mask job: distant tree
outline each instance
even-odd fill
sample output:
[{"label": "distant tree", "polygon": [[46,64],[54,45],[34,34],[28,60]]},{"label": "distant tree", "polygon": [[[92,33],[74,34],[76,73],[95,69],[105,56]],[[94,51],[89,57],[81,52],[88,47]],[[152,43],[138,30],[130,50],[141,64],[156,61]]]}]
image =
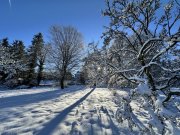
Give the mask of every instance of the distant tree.
[{"label": "distant tree", "polygon": [[10,54],[9,53],[9,48],[3,46],[5,45],[1,44],[4,42],[1,42],[0,47],[0,81],[3,82],[4,82],[7,77],[8,77],[8,73],[7,69],[8,63],[6,62],[12,62],[12,59]]},{"label": "distant tree", "polygon": [[10,45],[8,39],[9,38],[3,38],[1,42],[0,42],[3,47],[9,47]]},{"label": "distant tree", "polygon": [[49,53],[50,49],[50,45],[43,45],[42,48],[39,49],[37,57],[37,64],[38,68],[37,81],[37,85],[39,85],[41,80],[42,80],[43,76],[43,73],[45,61],[48,53]]},{"label": "distant tree", "polygon": [[1,43],[0,48],[0,77],[1,83],[3,83],[8,86],[11,87],[17,86],[18,84],[18,79],[17,81],[18,75],[17,77],[18,73],[22,72],[26,70],[25,65],[26,64],[22,63],[21,58],[19,55],[19,53],[15,51],[18,51],[18,48],[15,49],[15,44],[12,46],[2,45]]},{"label": "distant tree", "polygon": [[77,78],[79,83],[85,85],[86,83],[87,75],[85,70],[80,72],[79,71],[79,75],[78,78]]},{"label": "distant tree", "polygon": [[94,84],[96,84],[100,86],[100,85],[103,86],[107,85],[106,80],[107,82],[106,78],[107,80],[106,60],[105,56],[106,54],[104,49],[102,48],[98,48],[98,43],[93,42],[88,44],[88,52],[87,56],[83,59],[84,63],[83,66],[83,70],[85,74],[86,78],[91,85]]},{"label": "distant tree", "polygon": [[14,59],[18,60],[19,59],[23,59],[25,56],[26,51],[25,53],[25,47],[23,42],[19,40],[15,40],[12,44],[12,49],[10,49],[14,52],[15,58]]},{"label": "distant tree", "polygon": [[66,74],[71,71],[76,67],[77,67],[81,59],[81,54],[83,47],[83,42],[81,33],[78,32],[75,28],[70,26],[66,27],[60,26],[52,26],[50,29],[51,41],[52,49],[50,55],[51,59],[51,63],[53,63],[55,67],[59,74],[60,84],[62,89],[64,89],[64,82]]},{"label": "distant tree", "polygon": [[7,68],[8,63],[13,62],[12,59],[12,58],[9,52],[10,52],[9,43],[8,38],[2,38],[4,39],[0,40],[0,73],[1,79],[0,79],[3,83],[8,76],[8,72],[7,70],[8,66]]},{"label": "distant tree", "polygon": [[[38,83],[36,84],[39,84],[42,77],[41,78],[43,67],[42,69],[44,62],[44,56],[42,52],[43,52],[44,42],[42,33],[37,33],[39,34],[34,35],[32,42],[32,44],[29,49],[28,52],[29,62],[28,60],[29,74],[28,72],[29,76],[28,78],[30,83],[34,78],[35,80],[35,69],[38,65],[38,74],[37,81]],[[39,64],[38,62],[39,59]]]},{"label": "distant tree", "polygon": [[19,78],[26,79],[25,76],[25,72],[26,70],[24,69],[28,68],[26,67],[27,63],[25,47],[23,42],[19,40],[16,40],[12,43],[11,52],[13,56],[13,60],[17,62],[18,60],[18,64],[22,66],[23,66],[24,70],[23,71],[21,69],[17,69],[16,74],[16,78]]}]

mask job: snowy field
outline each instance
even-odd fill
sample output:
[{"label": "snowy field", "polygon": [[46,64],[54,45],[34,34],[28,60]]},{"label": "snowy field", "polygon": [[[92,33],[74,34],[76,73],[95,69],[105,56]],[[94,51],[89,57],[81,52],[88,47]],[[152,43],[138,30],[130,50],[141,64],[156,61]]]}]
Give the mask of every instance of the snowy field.
[{"label": "snowy field", "polygon": [[[75,86],[77,87],[72,87],[61,90],[57,88],[43,88],[25,89],[4,91],[0,91],[0,135],[60,135],[117,135],[121,134],[122,135],[126,134],[131,135],[138,134],[138,131],[131,133],[127,127],[126,123],[121,124],[117,122],[115,118],[115,114],[118,107],[115,103],[115,99],[112,92],[110,90],[103,88],[86,88],[82,86]],[[139,110],[137,104],[135,101],[133,105],[137,115],[140,112],[145,118],[138,118],[145,122],[148,117],[147,114],[142,112],[142,110]],[[122,97],[126,95],[126,91],[117,91]]]},{"label": "snowy field", "polygon": [[116,110],[116,106],[112,99],[111,92],[106,89],[99,89],[85,88],[81,86],[77,87],[71,87],[64,90],[60,90],[57,88],[42,88],[26,89],[6,91],[0,91],[0,134],[3,135],[20,135],[18,134],[30,135],[34,134],[45,135],[58,134],[56,135],[79,134],[109,134],[118,134],[121,132],[116,121],[113,116]]}]

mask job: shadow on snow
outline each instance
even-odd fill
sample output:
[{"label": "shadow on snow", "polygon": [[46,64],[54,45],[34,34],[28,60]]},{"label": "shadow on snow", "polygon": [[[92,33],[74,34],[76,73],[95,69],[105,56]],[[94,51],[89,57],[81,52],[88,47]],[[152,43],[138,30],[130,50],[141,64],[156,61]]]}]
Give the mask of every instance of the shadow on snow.
[{"label": "shadow on snow", "polygon": [[14,96],[2,98],[0,98],[0,109],[6,108],[15,107],[21,106],[29,104],[36,103],[43,101],[49,100],[57,98],[62,95],[65,94],[81,90],[85,89],[81,87],[77,87],[79,88],[73,88],[76,90],[67,89],[69,90],[57,90],[42,92],[33,94],[29,94]]},{"label": "shadow on snow", "polygon": [[52,134],[52,133],[60,122],[62,122],[68,114],[72,110],[87,98],[95,89],[94,87],[93,89],[77,101],[76,102],[65,109],[61,111],[59,115],[58,115],[48,123],[47,124],[43,129],[36,134],[37,135],[48,135]]}]

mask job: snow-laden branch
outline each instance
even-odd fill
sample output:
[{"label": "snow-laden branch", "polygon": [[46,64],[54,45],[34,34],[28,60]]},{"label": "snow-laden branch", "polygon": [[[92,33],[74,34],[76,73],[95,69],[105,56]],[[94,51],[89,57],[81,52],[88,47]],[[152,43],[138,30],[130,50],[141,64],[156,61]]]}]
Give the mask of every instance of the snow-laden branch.
[{"label": "snow-laden branch", "polygon": [[180,42],[180,38],[179,35],[180,37],[180,32],[179,32],[173,36],[168,42],[169,44],[166,48],[162,50],[152,58],[150,62],[152,62],[162,55],[163,54],[169,50],[176,45],[177,45],[178,42]]},{"label": "snow-laden branch", "polygon": [[158,42],[156,41],[162,41],[162,39],[158,38],[152,38],[148,40],[143,44],[143,45],[140,50],[138,55],[137,56],[138,60],[141,56],[142,57],[144,49],[152,42],[156,42],[154,41]]},{"label": "snow-laden branch", "polygon": [[136,55],[138,53],[136,51],[128,49],[122,48],[124,49],[120,49],[116,51],[112,51],[112,52],[117,54],[122,51],[123,51],[126,52],[124,51],[132,53]]},{"label": "snow-laden branch", "polygon": [[120,70],[116,67],[110,63],[106,63],[113,68],[114,68],[116,73],[122,73],[134,71],[137,72],[137,70],[135,69],[130,69],[124,70]]},{"label": "snow-laden branch", "polygon": [[142,67],[139,71],[139,72],[143,72],[145,68],[147,68],[153,65],[155,65],[159,67],[163,70],[168,72],[172,72],[172,73],[180,71],[180,68],[174,69],[169,69],[165,67],[164,67],[156,62],[150,62],[150,63]]},{"label": "snow-laden branch", "polygon": [[180,76],[179,75],[175,75],[171,77],[166,79],[167,80],[166,83],[167,81],[166,85],[159,87],[160,88],[156,87],[158,88],[156,89],[163,90],[169,87],[170,85],[171,87],[172,82],[170,81],[175,80],[176,81],[180,79]]}]

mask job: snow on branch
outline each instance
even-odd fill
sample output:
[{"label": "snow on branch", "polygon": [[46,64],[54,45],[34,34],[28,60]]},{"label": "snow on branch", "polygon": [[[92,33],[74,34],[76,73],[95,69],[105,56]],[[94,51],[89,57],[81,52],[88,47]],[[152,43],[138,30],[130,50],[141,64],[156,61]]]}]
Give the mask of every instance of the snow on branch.
[{"label": "snow on branch", "polygon": [[152,42],[158,41],[162,41],[162,39],[158,38],[152,38],[148,40],[143,44],[143,46],[141,48],[137,57],[139,59],[143,54],[144,49]]},{"label": "snow on branch", "polygon": [[175,75],[167,79],[167,81],[166,85],[163,86],[158,88],[159,90],[163,90],[169,87],[172,83],[171,81],[174,80],[179,80],[180,78],[180,76],[179,75]]},{"label": "snow on branch", "polygon": [[177,33],[169,39],[166,39],[169,45],[164,49],[154,56],[151,60],[151,62],[152,62],[160,56],[169,50],[176,45],[177,45],[178,42],[180,42],[180,32]]},{"label": "snow on branch", "polygon": [[145,68],[147,68],[151,66],[151,65],[155,65],[159,67],[163,70],[168,72],[172,72],[172,73],[180,71],[180,68],[174,69],[170,69],[166,68],[159,64],[155,62],[151,62],[141,68],[139,71],[139,72],[143,72]]}]

